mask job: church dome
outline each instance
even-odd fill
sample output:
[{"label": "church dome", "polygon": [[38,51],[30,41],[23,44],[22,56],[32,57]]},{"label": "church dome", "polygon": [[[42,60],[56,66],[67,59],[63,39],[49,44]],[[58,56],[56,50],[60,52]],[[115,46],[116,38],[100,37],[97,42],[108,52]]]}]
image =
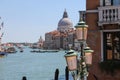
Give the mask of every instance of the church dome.
[{"label": "church dome", "polygon": [[72,22],[68,17],[66,10],[65,9],[63,16],[62,20],[61,18],[59,22],[58,21],[58,26],[57,30],[60,31],[67,31],[72,29],[73,27],[73,23]]}]

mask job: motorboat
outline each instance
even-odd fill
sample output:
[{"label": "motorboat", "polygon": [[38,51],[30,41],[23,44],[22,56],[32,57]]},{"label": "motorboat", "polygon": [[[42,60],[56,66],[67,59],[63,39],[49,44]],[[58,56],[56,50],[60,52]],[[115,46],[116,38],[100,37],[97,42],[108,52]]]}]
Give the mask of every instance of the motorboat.
[{"label": "motorboat", "polygon": [[0,52],[0,56],[4,56],[8,54],[5,52]]}]

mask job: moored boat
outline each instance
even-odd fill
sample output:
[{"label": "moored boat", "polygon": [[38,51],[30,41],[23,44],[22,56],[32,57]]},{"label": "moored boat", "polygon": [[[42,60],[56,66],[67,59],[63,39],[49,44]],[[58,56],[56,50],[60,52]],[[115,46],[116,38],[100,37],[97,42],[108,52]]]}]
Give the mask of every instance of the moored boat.
[{"label": "moored boat", "polygon": [[7,53],[16,53],[17,52],[15,48],[13,47],[8,47],[6,50]]},{"label": "moored boat", "polygon": [[7,55],[7,53],[5,52],[0,52],[0,57]]},{"label": "moored boat", "polygon": [[49,52],[47,53],[59,52],[59,50],[33,50],[30,52],[42,53]]}]

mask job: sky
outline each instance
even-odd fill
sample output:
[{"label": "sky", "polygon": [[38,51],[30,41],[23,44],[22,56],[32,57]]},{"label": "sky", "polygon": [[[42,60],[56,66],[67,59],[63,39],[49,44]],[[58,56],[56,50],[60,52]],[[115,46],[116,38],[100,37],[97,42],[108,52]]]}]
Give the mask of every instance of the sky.
[{"label": "sky", "polygon": [[57,29],[59,20],[62,18],[64,10],[66,9],[67,13],[68,13],[68,17],[72,20],[74,26],[75,25],[76,25],[79,19],[79,12],[77,11],[85,10],[86,8],[86,0],[0,0],[0,18],[1,16],[0,22],[4,22],[4,26],[2,30],[1,29],[0,34],[4,33],[2,40],[2,43],[11,42],[37,42],[41,35],[44,40],[45,36],[45,33],[50,32]]}]

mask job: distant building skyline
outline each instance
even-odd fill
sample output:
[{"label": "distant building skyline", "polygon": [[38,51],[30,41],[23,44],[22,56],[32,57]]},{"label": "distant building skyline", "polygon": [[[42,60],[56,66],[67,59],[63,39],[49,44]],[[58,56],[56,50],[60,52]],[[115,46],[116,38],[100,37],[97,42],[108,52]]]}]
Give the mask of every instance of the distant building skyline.
[{"label": "distant building skyline", "polygon": [[61,14],[64,10],[65,8],[68,11],[70,18],[73,22],[73,26],[77,23],[79,18],[79,14],[78,11],[80,10],[84,10],[86,9],[85,0],[75,0],[77,1],[62,0],[58,1],[54,0],[51,1],[47,0],[12,0],[2,0],[0,3],[0,15],[1,19],[0,21],[3,21],[4,23],[4,28],[3,30],[4,34],[2,39],[2,43],[11,42],[37,42],[37,41],[41,35],[44,38],[46,32],[48,32],[56,29],[57,27],[58,20],[61,18]]}]

